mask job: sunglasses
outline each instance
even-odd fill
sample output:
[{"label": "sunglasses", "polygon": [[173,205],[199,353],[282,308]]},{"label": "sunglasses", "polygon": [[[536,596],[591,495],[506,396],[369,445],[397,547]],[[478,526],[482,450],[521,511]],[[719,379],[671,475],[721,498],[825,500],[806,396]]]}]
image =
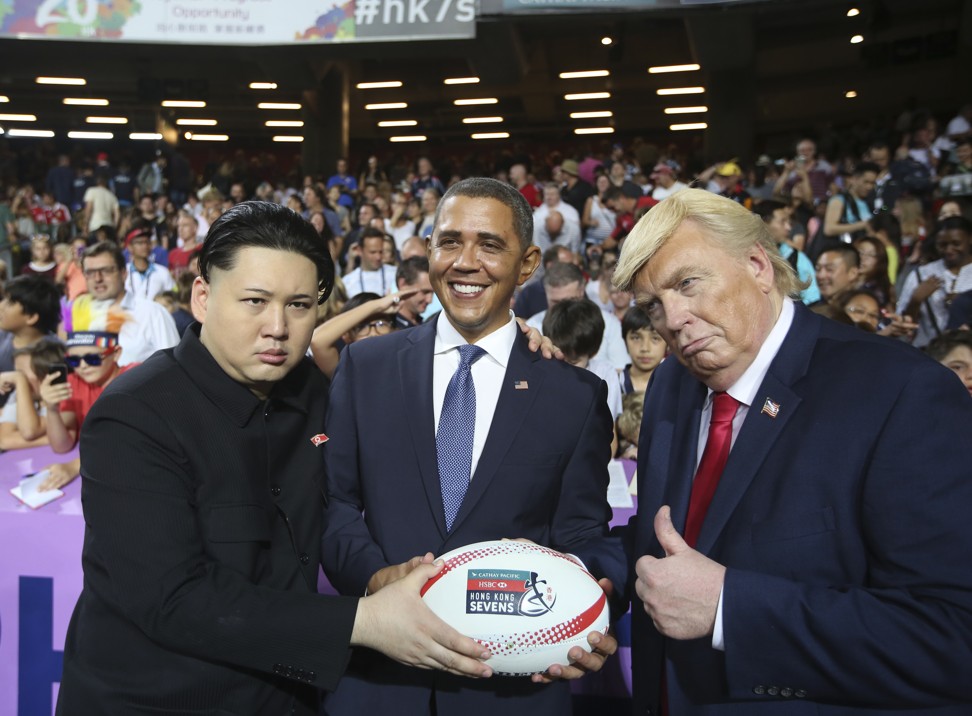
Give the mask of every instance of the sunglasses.
[{"label": "sunglasses", "polygon": [[112,348],[100,353],[85,354],[80,356],[74,355],[67,355],[64,360],[68,366],[75,369],[79,367],[82,362],[92,367],[97,367],[102,365],[105,358],[115,353],[116,348]]}]

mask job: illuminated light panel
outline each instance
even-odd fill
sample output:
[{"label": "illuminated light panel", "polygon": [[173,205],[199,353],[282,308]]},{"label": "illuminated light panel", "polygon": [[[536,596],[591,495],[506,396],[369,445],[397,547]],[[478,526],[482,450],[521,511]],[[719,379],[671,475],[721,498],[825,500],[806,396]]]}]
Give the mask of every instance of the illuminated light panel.
[{"label": "illuminated light panel", "polygon": [[72,98],[64,98],[62,102],[64,105],[85,106],[108,106],[110,102],[106,99],[80,98]]},{"label": "illuminated light panel", "polygon": [[277,83],[271,82],[252,82],[249,84],[249,88],[255,90],[273,90],[277,89]]},{"label": "illuminated light panel", "polygon": [[52,85],[63,85],[82,86],[86,85],[86,80],[82,78],[52,77],[36,77],[35,81],[37,84]]},{"label": "illuminated light panel", "polygon": [[597,134],[610,134],[615,132],[614,127],[589,127],[585,128],[575,128],[574,133],[578,135]]},{"label": "illuminated light panel", "polygon": [[860,13],[860,8],[852,7],[847,10],[846,15],[848,17],[857,17]]},{"label": "illuminated light panel", "polygon": [[9,101],[9,97],[4,95],[0,95],[0,103],[8,103]]},{"label": "illuminated light panel", "polygon": [[863,42],[864,38],[862,35],[858,34],[853,36],[852,36],[850,40],[851,44],[858,44],[862,42]]},{"label": "illuminated light panel", "polygon": [[376,82],[362,82],[356,84],[356,88],[362,90],[371,89],[394,88],[398,88],[403,86],[402,81],[380,81]]},{"label": "illuminated light panel", "polygon": [[198,119],[186,118],[184,119],[177,119],[175,124],[182,126],[217,126],[217,120],[213,119]]},{"label": "illuminated light panel", "polygon": [[268,120],[264,123],[266,127],[304,127],[304,120]]},{"label": "illuminated light panel", "polygon": [[458,106],[489,105],[498,104],[498,98],[469,98],[467,99],[458,99],[454,100],[454,105]]},{"label": "illuminated light panel", "polygon": [[678,95],[697,94],[705,93],[704,87],[700,87],[696,86],[696,87],[664,88],[656,90],[656,94],[660,96]]},{"label": "illuminated light panel", "polygon": [[503,122],[504,118],[500,116],[486,116],[482,117],[473,117],[463,118],[462,121],[465,124],[475,124],[498,123]]},{"label": "illuminated light panel", "polygon": [[476,84],[480,82],[480,77],[459,77],[457,78],[448,78],[443,80],[444,85],[453,85]]},{"label": "illuminated light panel", "polygon": [[610,92],[590,92],[588,93],[573,93],[564,95],[564,99],[568,101],[601,99],[607,99],[611,97]]},{"label": "illuminated light panel", "polygon": [[506,139],[510,137],[509,132],[492,132],[490,133],[475,133],[471,134],[471,138],[475,140],[500,139]]},{"label": "illuminated light panel", "polygon": [[303,106],[299,103],[286,103],[266,102],[262,102],[257,105],[258,109],[275,110],[300,110]]},{"label": "illuminated light panel", "polygon": [[613,44],[613,38],[609,37],[610,36],[606,36],[601,38],[600,43],[605,46],[609,46],[609,45]]},{"label": "illuminated light panel", "polygon": [[575,119],[604,118],[608,118],[613,116],[613,111],[607,110],[595,111],[573,112],[569,114],[570,118]]},{"label": "illuminated light panel", "polygon": [[417,126],[418,122],[415,120],[388,120],[384,121],[379,121],[377,124],[378,127],[406,127]]},{"label": "illuminated light panel", "polygon": [[610,75],[609,70],[591,70],[587,71],[581,71],[561,72],[558,76],[562,79],[577,79],[582,78],[605,77]]},{"label": "illuminated light panel", "polygon": [[69,138],[76,139],[101,139],[108,140],[113,139],[113,133],[109,132],[85,131],[69,131],[67,135]]},{"label": "illuminated light panel", "polygon": [[664,66],[656,66],[647,68],[650,74],[659,74],[677,72],[681,72],[696,71],[700,70],[700,64],[691,63],[689,64],[684,64]]},{"label": "illuminated light panel", "polygon": [[305,141],[303,136],[293,135],[276,135],[272,137],[272,141],[277,142],[290,142],[292,143]]},{"label": "illuminated light panel", "polygon": [[15,128],[11,128],[6,131],[6,136],[15,137],[36,137],[47,138],[54,137],[54,132],[50,130],[24,129]]},{"label": "illuminated light panel", "polygon": [[184,136],[187,140],[196,141],[207,141],[216,142],[227,141],[229,140],[229,136],[225,134],[197,134],[190,132],[186,132]]},{"label": "illuminated light panel", "polygon": [[378,110],[401,109],[407,108],[407,103],[403,102],[393,102],[389,103],[380,103],[366,104],[364,108],[367,110]]},{"label": "illuminated light panel", "polygon": [[0,121],[21,122],[32,122],[36,121],[36,116],[32,114],[0,114]]},{"label": "illuminated light panel", "polygon": [[424,135],[401,135],[399,136],[393,136],[389,138],[389,141],[394,142],[422,142],[427,140],[427,137]]},{"label": "illuminated light panel", "polygon": [[176,108],[202,108],[206,107],[206,101],[184,100],[165,100],[161,102],[161,107]]},{"label": "illuminated light panel", "polygon": [[845,92],[845,98],[855,98],[859,95],[858,94],[855,90],[849,90]]},{"label": "illuminated light panel", "polygon": [[128,119],[124,117],[96,116],[89,116],[84,120],[90,124],[104,124],[123,125],[128,123]]},{"label": "illuminated light panel", "polygon": [[682,107],[672,107],[664,108],[664,113],[669,115],[678,114],[703,113],[707,112],[708,110],[707,106],[686,106]]},{"label": "illuminated light panel", "polygon": [[129,134],[129,139],[134,140],[162,140],[162,134],[153,132],[134,132]]},{"label": "illuminated light panel", "polygon": [[703,122],[698,122],[696,123],[686,123],[669,125],[669,130],[674,131],[699,130],[707,128],[707,123]]}]

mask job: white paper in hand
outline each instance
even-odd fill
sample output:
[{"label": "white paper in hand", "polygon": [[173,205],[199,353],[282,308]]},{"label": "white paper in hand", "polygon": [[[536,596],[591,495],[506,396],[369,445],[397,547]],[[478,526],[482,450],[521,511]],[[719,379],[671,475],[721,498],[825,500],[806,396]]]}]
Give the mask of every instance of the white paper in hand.
[{"label": "white paper in hand", "polygon": [[56,489],[40,491],[40,486],[49,476],[49,470],[44,470],[33,475],[27,476],[21,479],[19,485],[10,490],[12,495],[33,509],[36,509],[63,496],[63,491]]}]

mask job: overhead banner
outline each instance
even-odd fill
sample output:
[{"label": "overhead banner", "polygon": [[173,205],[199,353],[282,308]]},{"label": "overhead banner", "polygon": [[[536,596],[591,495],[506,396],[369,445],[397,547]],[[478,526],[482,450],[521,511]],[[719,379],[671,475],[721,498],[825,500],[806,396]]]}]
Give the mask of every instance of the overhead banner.
[{"label": "overhead banner", "polygon": [[275,45],[332,42],[353,42],[421,39],[466,39],[475,37],[476,0],[0,0],[0,36],[28,39],[109,40],[128,42],[245,45]]},{"label": "overhead banner", "polygon": [[667,10],[702,5],[718,5],[739,4],[749,2],[763,2],[767,0],[481,0],[480,15],[516,14],[533,12],[598,11],[620,11],[629,12],[643,10]]}]

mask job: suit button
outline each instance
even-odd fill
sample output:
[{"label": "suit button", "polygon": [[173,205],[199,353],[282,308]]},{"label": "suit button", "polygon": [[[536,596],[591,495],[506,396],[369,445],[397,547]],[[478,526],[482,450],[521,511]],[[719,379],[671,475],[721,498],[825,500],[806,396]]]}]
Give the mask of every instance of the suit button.
[{"label": "suit button", "polygon": [[779,695],[779,691],[778,687],[773,686],[770,686],[766,689],[766,693],[771,696],[775,696]]},{"label": "suit button", "polygon": [[308,564],[310,560],[309,556],[305,553],[301,553],[299,556],[299,559],[302,564],[306,565]]},{"label": "suit button", "polygon": [[804,698],[808,695],[806,691],[802,689],[799,689],[794,692],[794,696],[798,698]]},{"label": "suit button", "polygon": [[276,497],[280,495],[281,493],[281,487],[275,485],[271,487],[271,494]]},{"label": "suit button", "polygon": [[766,691],[765,687],[761,685],[758,685],[753,688],[753,693],[757,695],[764,695]]},{"label": "suit button", "polygon": [[790,687],[785,687],[780,690],[780,696],[785,698],[789,698],[793,696],[793,691]]}]

